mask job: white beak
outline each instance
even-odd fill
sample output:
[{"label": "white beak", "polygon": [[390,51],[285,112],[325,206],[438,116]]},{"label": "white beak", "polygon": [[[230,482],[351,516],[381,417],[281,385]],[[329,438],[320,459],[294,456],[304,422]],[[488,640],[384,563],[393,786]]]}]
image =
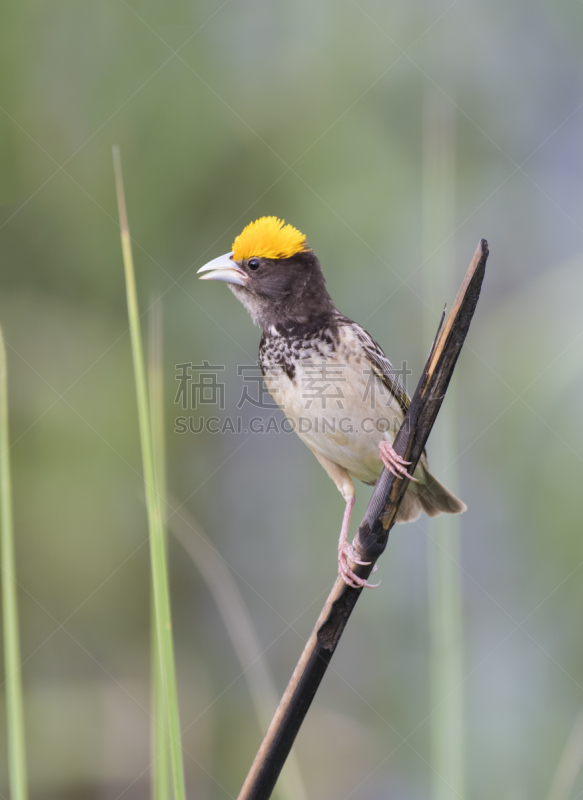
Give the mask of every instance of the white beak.
[{"label": "white beak", "polygon": [[229,252],[212,260],[198,270],[197,274],[204,272],[209,272],[205,275],[201,275],[200,280],[217,280],[244,286],[248,280],[248,275],[232,260],[233,252]]}]

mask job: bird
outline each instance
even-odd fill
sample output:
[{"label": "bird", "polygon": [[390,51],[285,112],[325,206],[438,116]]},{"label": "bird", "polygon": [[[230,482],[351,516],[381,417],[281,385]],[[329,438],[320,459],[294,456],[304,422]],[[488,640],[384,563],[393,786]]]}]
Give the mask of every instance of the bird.
[{"label": "bird", "polygon": [[355,500],[354,478],[366,484],[375,485],[384,468],[410,481],[395,520],[401,523],[416,520],[422,512],[431,517],[444,513],[457,514],[466,510],[465,504],[440,483],[430,472],[426,452],[422,455],[412,475],[407,470],[409,463],[396,453],[392,445],[410,403],[402,380],[381,348],[364,328],[337,310],[328,292],[319,260],[299,229],[274,216],[264,216],[248,224],[234,240],[231,251],[210,261],[198,270],[201,280],[225,281],[262,331],[259,349],[259,362],[267,389],[287,417],[291,426],[312,452],[346,500],[338,545],[338,572],[346,584],[356,589],[376,587],[357,575],[349,564],[364,564],[349,539],[350,519]]}]

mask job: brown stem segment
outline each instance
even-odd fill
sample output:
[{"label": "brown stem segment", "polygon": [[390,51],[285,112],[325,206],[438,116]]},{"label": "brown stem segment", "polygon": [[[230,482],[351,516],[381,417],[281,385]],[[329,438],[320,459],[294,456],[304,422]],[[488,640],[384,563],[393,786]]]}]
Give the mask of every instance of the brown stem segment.
[{"label": "brown stem segment", "polygon": [[[302,723],[323,677],[352,611],[362,591],[348,586],[338,578],[311,634],[237,800],[268,800]],[[403,423],[393,444],[397,453],[411,462],[410,473],[414,472],[443,400],[458,357],[466,337],[478,301],[488,255],[488,243],[483,239],[478,246],[445,324],[440,326],[426,365]],[[368,578],[376,561],[384,550],[400,504],[408,485],[408,480],[393,475],[385,469],[378,481],[354,541],[355,546],[364,561],[371,561],[370,566],[354,565],[354,572],[361,577]]]}]

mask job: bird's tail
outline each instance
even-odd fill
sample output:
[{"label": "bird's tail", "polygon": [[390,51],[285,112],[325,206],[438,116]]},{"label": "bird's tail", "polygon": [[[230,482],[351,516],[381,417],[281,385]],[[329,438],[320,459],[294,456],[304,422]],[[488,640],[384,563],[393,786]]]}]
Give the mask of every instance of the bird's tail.
[{"label": "bird's tail", "polygon": [[415,472],[418,482],[411,484],[404,496],[398,512],[396,522],[400,523],[412,521],[418,518],[422,511],[432,518],[442,513],[459,514],[466,510],[466,505],[431,475],[425,464],[420,463]]}]

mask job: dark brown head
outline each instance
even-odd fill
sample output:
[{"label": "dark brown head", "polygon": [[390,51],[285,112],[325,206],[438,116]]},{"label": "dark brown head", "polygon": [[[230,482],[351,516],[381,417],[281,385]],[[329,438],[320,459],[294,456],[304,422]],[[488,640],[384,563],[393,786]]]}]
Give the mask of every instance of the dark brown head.
[{"label": "dark brown head", "polygon": [[334,307],[325,286],[325,281],[317,257],[307,246],[305,236],[293,227],[274,217],[264,217],[247,226],[235,240],[232,252],[213,260],[199,270],[202,279],[226,281],[236,296],[250,312],[254,322],[265,330],[278,323],[295,322],[306,323],[331,313]]}]

